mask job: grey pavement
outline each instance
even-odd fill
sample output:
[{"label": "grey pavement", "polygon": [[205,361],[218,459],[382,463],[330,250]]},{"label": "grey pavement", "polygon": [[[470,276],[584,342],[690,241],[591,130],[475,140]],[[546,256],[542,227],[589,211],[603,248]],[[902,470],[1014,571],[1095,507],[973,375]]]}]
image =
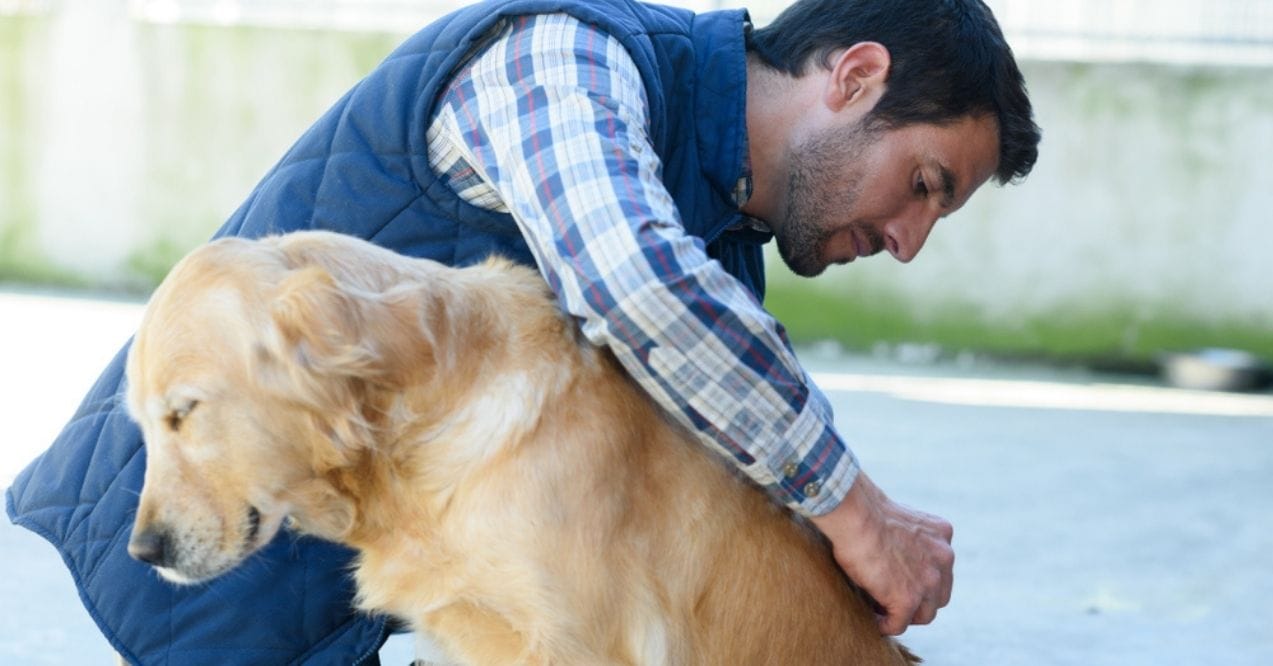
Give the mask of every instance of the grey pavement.
[{"label": "grey pavement", "polygon": [[[1217,664],[1263,666],[1273,663],[1273,395],[1205,394],[1162,388],[1142,380],[1020,366],[905,364],[809,352],[804,357],[833,402],[840,428],[871,475],[894,499],[949,518],[956,525],[956,586],[953,600],[932,625],[910,629],[902,639],[936,666],[1036,665]],[[99,371],[137,325],[139,304],[0,292],[0,403],[5,411],[0,449],[0,486],[7,486],[17,472],[51,440]],[[83,609],[59,557],[41,538],[5,522],[0,528],[0,595],[9,602],[0,606],[0,664],[111,663],[112,653]],[[410,642],[396,637],[382,653],[386,665],[409,663]]]}]

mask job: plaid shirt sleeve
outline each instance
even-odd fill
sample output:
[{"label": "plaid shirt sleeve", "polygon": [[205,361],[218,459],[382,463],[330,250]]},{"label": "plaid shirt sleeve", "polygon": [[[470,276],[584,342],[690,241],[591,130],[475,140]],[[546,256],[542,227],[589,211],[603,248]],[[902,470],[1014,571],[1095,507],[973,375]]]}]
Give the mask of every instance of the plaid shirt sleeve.
[{"label": "plaid shirt sleeve", "polygon": [[839,504],[857,476],[858,463],[834,429],[830,407],[800,366],[781,329],[744,286],[706,256],[702,241],[685,233],[672,198],[660,180],[661,164],[648,138],[644,86],[635,64],[616,40],[565,15],[540,15],[509,20],[452,80],[428,129],[430,161],[451,187],[472,204],[511,213],[525,235],[540,268],[565,309],[580,321],[585,336],[595,344],[609,346],[630,374],[664,408],[782,502],[807,516],[824,514]]}]

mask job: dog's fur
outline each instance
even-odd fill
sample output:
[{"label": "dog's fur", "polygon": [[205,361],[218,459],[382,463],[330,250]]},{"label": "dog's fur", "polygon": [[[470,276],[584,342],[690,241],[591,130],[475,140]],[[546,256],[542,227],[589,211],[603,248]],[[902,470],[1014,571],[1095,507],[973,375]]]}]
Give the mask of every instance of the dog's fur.
[{"label": "dog's fur", "polygon": [[260,240],[224,239],[203,247],[182,261],[154,294],[128,358],[128,405],[145,434],[148,464],[131,546],[178,583],[202,580],[225,572],[271,540],[287,517],[299,530],[346,544],[360,552],[355,572],[359,607],[395,615],[434,637],[458,661],[475,664],[911,664],[915,658],[879,633],[871,609],[838,570],[823,539],[706,451],[655,407],[608,353],[585,343],[534,271],[497,260],[464,270],[404,257],[355,239],[325,232],[304,232]]}]

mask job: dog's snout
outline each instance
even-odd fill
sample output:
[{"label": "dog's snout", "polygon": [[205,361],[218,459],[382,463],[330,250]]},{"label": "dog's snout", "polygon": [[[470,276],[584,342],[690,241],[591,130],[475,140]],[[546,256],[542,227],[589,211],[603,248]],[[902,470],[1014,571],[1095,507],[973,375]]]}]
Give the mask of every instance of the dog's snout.
[{"label": "dog's snout", "polygon": [[138,533],[134,533],[128,545],[128,551],[131,557],[145,563],[155,566],[169,566],[171,554],[170,540],[165,530],[148,528]]}]

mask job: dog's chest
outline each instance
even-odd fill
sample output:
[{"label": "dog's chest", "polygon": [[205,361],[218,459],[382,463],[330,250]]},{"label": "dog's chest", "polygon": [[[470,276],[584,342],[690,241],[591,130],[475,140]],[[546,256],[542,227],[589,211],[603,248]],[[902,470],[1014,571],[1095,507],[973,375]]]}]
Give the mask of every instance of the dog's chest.
[{"label": "dog's chest", "polygon": [[458,572],[448,570],[444,563],[446,559],[433,549],[414,547],[396,547],[388,550],[363,551],[353,574],[358,592],[357,605],[361,610],[385,613],[413,622],[433,611],[454,601],[457,595]]}]

